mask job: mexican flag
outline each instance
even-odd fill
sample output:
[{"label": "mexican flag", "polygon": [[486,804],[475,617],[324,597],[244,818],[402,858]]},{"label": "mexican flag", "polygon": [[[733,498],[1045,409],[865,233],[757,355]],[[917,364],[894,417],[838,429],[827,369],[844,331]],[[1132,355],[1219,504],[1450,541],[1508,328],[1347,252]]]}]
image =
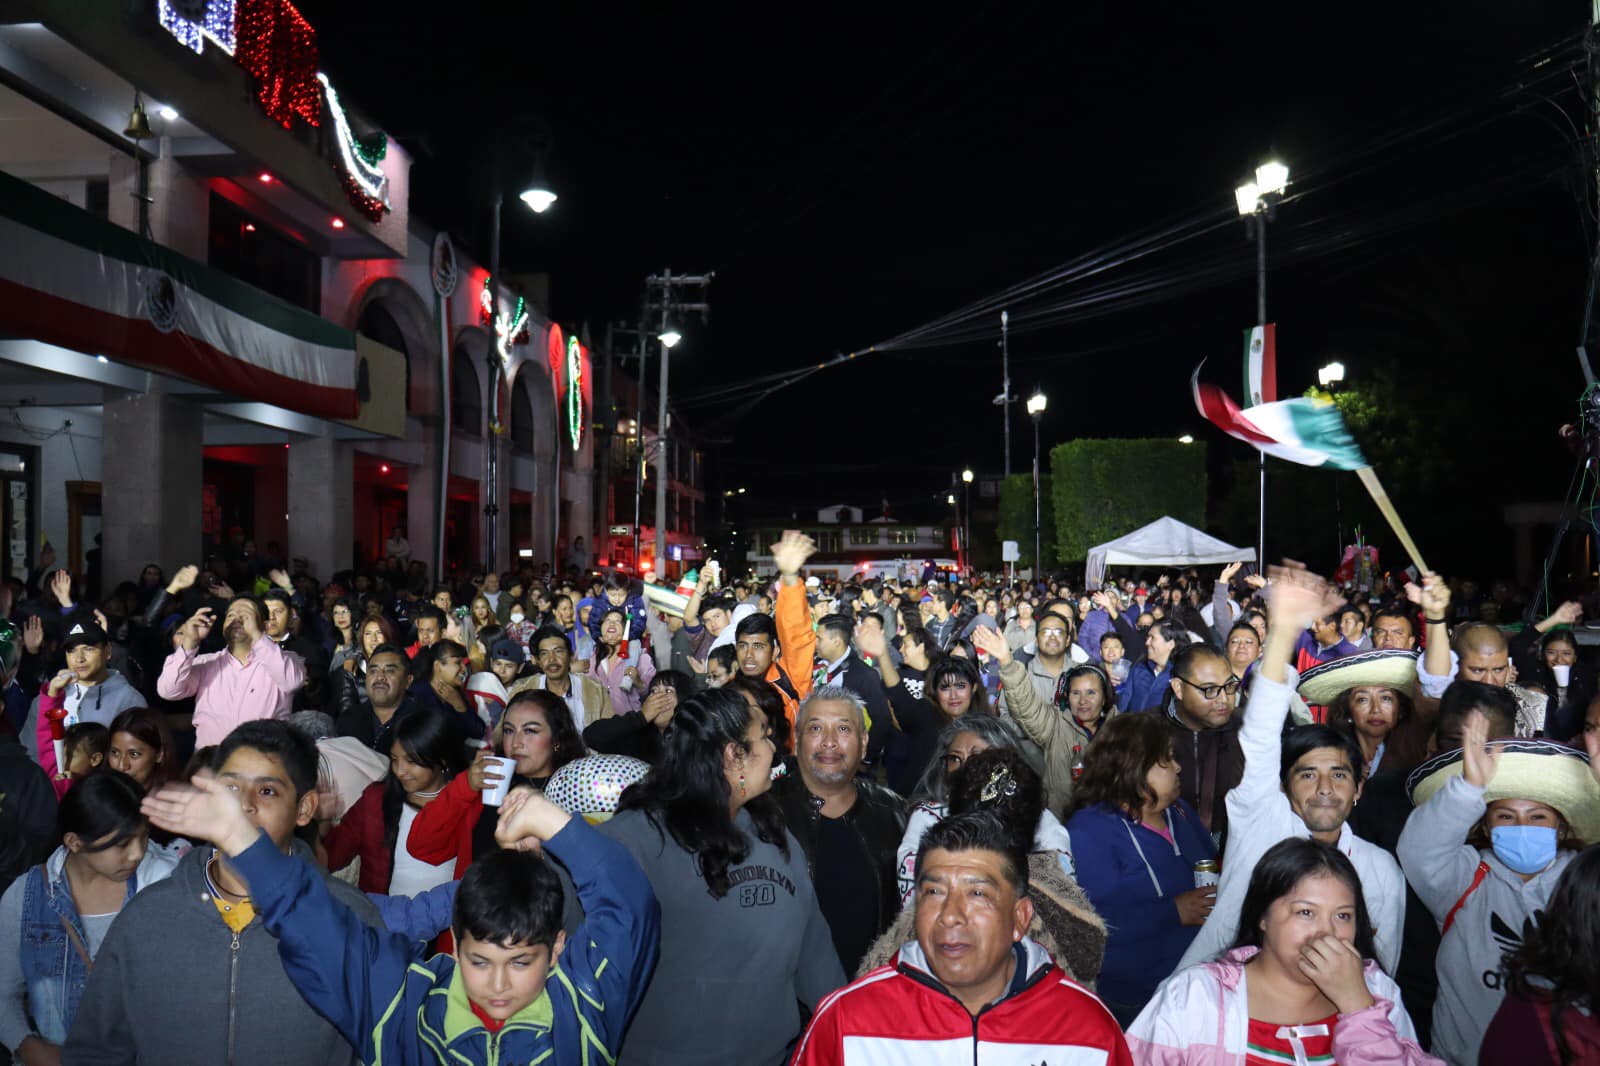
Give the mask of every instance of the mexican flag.
[{"label": "mexican flag", "polygon": [[1225,392],[1216,386],[1200,382],[1198,366],[1191,379],[1194,401],[1201,414],[1229,435],[1273,456],[1302,465],[1347,470],[1358,470],[1369,465],[1344,423],[1337,406],[1329,400],[1302,398],[1263,403],[1241,410]]},{"label": "mexican flag", "polygon": [[1268,323],[1251,328],[1245,334],[1244,371],[1244,393],[1249,407],[1276,402],[1275,324]]}]

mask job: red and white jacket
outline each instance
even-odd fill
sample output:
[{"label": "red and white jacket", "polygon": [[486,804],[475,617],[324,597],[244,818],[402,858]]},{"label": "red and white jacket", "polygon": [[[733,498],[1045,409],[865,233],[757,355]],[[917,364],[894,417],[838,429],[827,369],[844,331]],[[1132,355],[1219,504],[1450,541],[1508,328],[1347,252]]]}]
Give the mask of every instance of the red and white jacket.
[{"label": "red and white jacket", "polygon": [[932,975],[921,947],[915,940],[902,947],[893,963],[879,967],[822,1000],[796,1050],[790,1066],[969,1066],[976,1061],[988,1066],[1133,1066],[1117,1021],[1093,993],[1064,974],[1037,943],[1021,940],[1024,980],[975,1017]]}]

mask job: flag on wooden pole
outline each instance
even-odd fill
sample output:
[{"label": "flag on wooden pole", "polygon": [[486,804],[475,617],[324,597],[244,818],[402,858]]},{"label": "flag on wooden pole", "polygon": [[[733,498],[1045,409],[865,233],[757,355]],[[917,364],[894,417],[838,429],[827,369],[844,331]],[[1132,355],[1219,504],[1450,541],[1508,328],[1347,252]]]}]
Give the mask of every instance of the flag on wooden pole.
[{"label": "flag on wooden pole", "polygon": [[1221,388],[1199,381],[1199,366],[1191,377],[1192,396],[1200,413],[1225,433],[1266,453],[1300,465],[1355,471],[1420,571],[1428,571],[1413,540],[1376,475],[1347,429],[1338,408],[1331,400],[1307,397],[1264,403],[1242,410]]}]

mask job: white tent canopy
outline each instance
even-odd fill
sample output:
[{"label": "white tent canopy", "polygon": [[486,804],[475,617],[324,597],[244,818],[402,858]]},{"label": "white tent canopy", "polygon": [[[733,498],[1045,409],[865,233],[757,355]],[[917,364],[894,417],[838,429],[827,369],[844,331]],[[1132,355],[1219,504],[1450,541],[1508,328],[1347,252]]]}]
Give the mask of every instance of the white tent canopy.
[{"label": "white tent canopy", "polygon": [[1089,588],[1099,588],[1108,566],[1184,566],[1256,561],[1255,549],[1235,547],[1168,516],[1116,539],[1090,549],[1086,558],[1086,583]]}]

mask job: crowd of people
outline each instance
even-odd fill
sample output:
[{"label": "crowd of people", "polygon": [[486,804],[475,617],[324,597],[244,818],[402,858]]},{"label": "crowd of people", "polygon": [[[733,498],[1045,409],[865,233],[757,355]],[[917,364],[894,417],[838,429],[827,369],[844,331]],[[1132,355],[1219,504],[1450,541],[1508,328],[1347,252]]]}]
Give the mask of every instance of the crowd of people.
[{"label": "crowd of people", "polygon": [[0,588],[0,1040],[19,1063],[351,1063],[894,1064],[910,1062],[1180,1064],[1573,1064],[1600,1059],[1600,702],[1577,600],[1523,626],[1513,590],[1425,574],[1338,587],[1298,566],[1131,574],[1095,587],[983,575],[841,581],[804,575],[814,544],[791,532],[771,549],[777,573],[728,583],[703,570],[679,614],[622,573],[482,572],[436,583],[409,558],[318,580],[240,551],[88,595],[74,574],[47,564]]}]

